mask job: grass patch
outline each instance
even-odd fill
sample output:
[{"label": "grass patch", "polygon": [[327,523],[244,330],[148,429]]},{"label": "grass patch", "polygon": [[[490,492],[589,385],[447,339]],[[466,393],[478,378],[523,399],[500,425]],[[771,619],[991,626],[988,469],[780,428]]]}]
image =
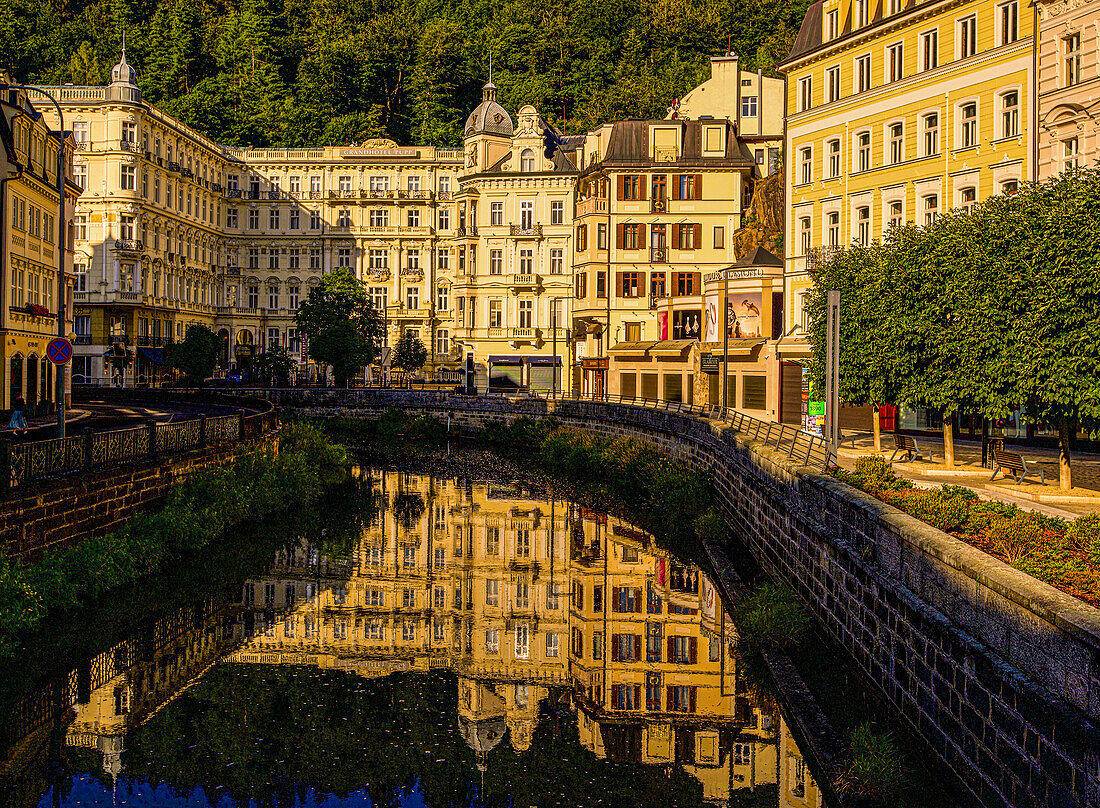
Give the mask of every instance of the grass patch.
[{"label": "grass patch", "polygon": [[155,512],[136,515],[124,528],[51,554],[32,565],[22,566],[0,554],[0,661],[16,653],[22,637],[39,627],[48,614],[74,612],[108,592],[161,570],[178,557],[200,549],[229,528],[259,517],[317,501],[327,488],[346,477],[347,457],[343,447],[332,443],[319,428],[306,424],[285,425],[279,440],[279,451],[257,451],[240,457],[230,466],[198,472],[171,493],[164,506]]},{"label": "grass patch", "polygon": [[751,594],[741,599],[736,605],[731,616],[738,633],[739,648],[746,653],[771,649],[787,650],[801,643],[810,629],[811,619],[788,588],[771,582],[764,582]]},{"label": "grass patch", "polygon": [[907,770],[903,763],[902,754],[891,732],[876,732],[869,723],[863,723],[853,730],[850,737],[851,757],[847,766],[840,776],[838,785],[841,792],[860,805],[877,807],[898,805],[906,782]]},{"label": "grass patch", "polygon": [[973,490],[955,485],[944,485],[938,489],[921,489],[897,475],[883,457],[875,455],[858,458],[854,471],[836,470],[834,476],[927,523],[1005,561],[1012,566],[1095,606],[1100,606],[1100,514],[1088,514],[1069,522],[1063,519],[1026,511],[1013,504],[981,500]]}]

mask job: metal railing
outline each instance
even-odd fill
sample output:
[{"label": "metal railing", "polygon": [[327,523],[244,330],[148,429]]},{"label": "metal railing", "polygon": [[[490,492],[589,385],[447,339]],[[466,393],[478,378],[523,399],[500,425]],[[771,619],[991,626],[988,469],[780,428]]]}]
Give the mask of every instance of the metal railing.
[{"label": "metal railing", "polygon": [[824,436],[804,431],[792,425],[766,421],[736,410],[715,405],[711,406],[695,405],[684,402],[614,394],[607,394],[598,399],[577,397],[570,394],[528,393],[533,396],[564,402],[568,401],[601,404],[617,404],[691,415],[722,422],[746,437],[786,453],[789,458],[808,466],[814,466],[826,470],[835,464],[835,458]]},{"label": "metal railing", "polygon": [[8,439],[0,439],[0,490],[24,487],[33,482],[98,471],[106,467],[126,464],[254,438],[273,432],[279,424],[274,408],[265,412],[204,416],[184,421],[162,423],[150,422],[136,427],[100,432],[87,429],[81,434],[60,438],[14,444]]}]

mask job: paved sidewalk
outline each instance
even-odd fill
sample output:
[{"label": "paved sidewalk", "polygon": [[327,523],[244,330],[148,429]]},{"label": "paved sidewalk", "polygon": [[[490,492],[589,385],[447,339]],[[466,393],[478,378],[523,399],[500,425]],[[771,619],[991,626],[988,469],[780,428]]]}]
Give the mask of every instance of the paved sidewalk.
[{"label": "paved sidewalk", "polygon": [[[931,451],[934,461],[896,462],[892,465],[899,475],[923,487],[937,487],[943,484],[955,484],[971,487],[984,499],[992,499],[1016,504],[1025,509],[1068,518],[1100,510],[1100,453],[1075,452],[1071,457],[1074,487],[1069,493],[1059,489],[1058,450],[1040,447],[1007,445],[1007,449],[1023,456],[1029,468],[1045,472],[1046,485],[1040,484],[1039,479],[1030,477],[1018,486],[1011,478],[1002,480],[1000,473],[996,482],[989,481],[993,470],[981,467],[981,446],[979,442],[956,439],[954,443],[956,467],[950,468],[943,463],[943,440],[936,437],[917,437],[916,441],[922,450]],[[858,457],[874,453],[872,435],[867,432],[844,431],[838,462],[841,468],[852,470]],[[882,454],[888,461],[893,452],[894,440],[891,432],[882,435]]]}]

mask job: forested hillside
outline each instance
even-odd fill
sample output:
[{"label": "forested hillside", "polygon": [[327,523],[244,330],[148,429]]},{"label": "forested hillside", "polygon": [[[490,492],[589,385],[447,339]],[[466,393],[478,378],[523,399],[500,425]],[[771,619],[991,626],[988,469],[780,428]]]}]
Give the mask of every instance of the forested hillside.
[{"label": "forested hillside", "polygon": [[105,84],[125,30],[128,59],[140,72],[139,83],[147,100],[227,144],[277,145],[336,144],[384,135],[409,144],[458,144],[466,115],[479,102],[491,52],[500,101],[511,111],[528,102],[570,132],[625,116],[663,116],[670,101],[708,76],[708,56],[725,52],[729,36],[747,68],[769,67],[786,56],[808,0],[346,0],[0,0],[0,61],[18,80],[55,83]]}]

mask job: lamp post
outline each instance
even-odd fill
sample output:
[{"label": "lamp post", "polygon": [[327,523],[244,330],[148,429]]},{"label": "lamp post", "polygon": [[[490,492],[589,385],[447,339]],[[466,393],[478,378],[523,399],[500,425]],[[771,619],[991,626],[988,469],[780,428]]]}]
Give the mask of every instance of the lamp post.
[{"label": "lamp post", "polygon": [[[64,171],[65,165],[64,145],[65,141],[63,113],[59,104],[52,94],[40,88],[13,83],[10,87],[27,91],[32,91],[48,99],[53,105],[58,115],[58,145],[56,171],[56,189],[59,197],[57,222],[58,226],[57,253],[58,285],[57,328],[57,337],[65,338],[65,232],[66,228]],[[56,367],[55,378],[55,393],[57,408],[57,438],[65,438],[65,365],[59,363]]]},{"label": "lamp post", "polygon": [[[552,349],[555,363],[558,361],[557,333],[558,327],[558,310],[557,301],[569,299],[565,297],[550,297],[551,307],[552,343]],[[558,386],[558,370],[559,366],[556,364],[552,367],[552,398],[556,398]]]}]

